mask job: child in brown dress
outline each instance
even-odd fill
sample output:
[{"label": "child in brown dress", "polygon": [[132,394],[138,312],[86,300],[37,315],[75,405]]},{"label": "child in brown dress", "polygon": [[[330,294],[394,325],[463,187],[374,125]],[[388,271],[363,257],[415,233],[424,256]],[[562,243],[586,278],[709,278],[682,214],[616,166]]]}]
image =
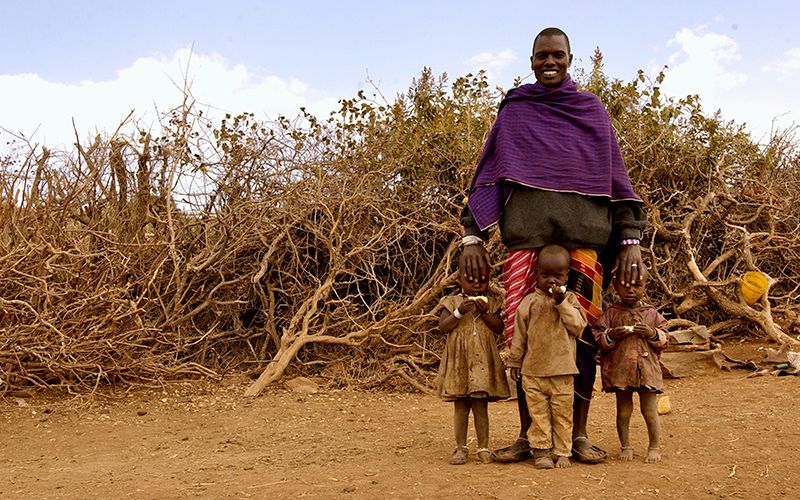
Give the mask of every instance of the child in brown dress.
[{"label": "child in brown dress", "polygon": [[620,460],[632,460],[634,455],[629,433],[629,427],[633,406],[633,392],[639,393],[640,408],[648,430],[649,445],[645,463],[655,463],[661,461],[660,446],[660,427],[657,409],[657,394],[663,392],[663,382],[659,359],[660,354],[668,344],[668,335],[666,331],[666,319],[652,306],[642,302],[646,284],[646,276],[635,284],[623,285],[618,277],[614,278],[614,288],[620,300],[608,308],[593,327],[593,333],[601,352],[601,369],[603,392],[615,392],[617,413],[616,424],[621,445]]},{"label": "child in brown dress", "polygon": [[509,392],[503,364],[499,356],[496,335],[502,333],[504,327],[500,312],[500,302],[493,297],[487,297],[488,279],[480,282],[468,281],[465,271],[460,271],[461,293],[445,297],[439,302],[444,306],[439,321],[439,330],[448,335],[439,370],[439,396],[445,400],[454,402],[454,426],[456,447],[450,460],[451,465],[466,464],[468,457],[467,438],[469,414],[472,410],[478,445],[477,455],[481,462],[489,464],[492,460],[488,445],[489,428],[488,402],[509,397]]}]

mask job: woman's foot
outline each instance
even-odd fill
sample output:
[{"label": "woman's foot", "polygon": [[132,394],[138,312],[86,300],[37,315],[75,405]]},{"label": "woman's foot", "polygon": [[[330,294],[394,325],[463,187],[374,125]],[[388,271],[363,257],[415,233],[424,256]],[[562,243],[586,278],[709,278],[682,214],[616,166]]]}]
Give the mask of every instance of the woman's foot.
[{"label": "woman's foot", "polygon": [[583,436],[579,436],[574,438],[573,439],[572,450],[573,458],[579,462],[590,463],[598,463],[604,461],[608,454],[603,450],[591,443],[587,437]]},{"label": "woman's foot", "polygon": [[465,446],[457,446],[454,450],[449,463],[452,465],[459,465],[466,464],[468,460],[468,448]]},{"label": "woman's foot", "polygon": [[624,461],[629,461],[633,460],[634,456],[634,448],[631,446],[622,446],[618,459]]},{"label": "woman's foot", "polygon": [[649,449],[648,452],[646,459],[645,457],[645,462],[648,463],[658,463],[661,461],[661,457],[660,450],[657,448],[653,449]]},{"label": "woman's foot", "polygon": [[487,448],[479,448],[477,451],[478,458],[481,463],[486,464],[492,463],[493,459],[490,450]]},{"label": "woman's foot", "polygon": [[517,462],[526,460],[531,457],[531,449],[528,440],[523,438],[519,438],[510,446],[496,450],[495,449],[493,456],[494,460],[500,462]]},{"label": "woman's foot", "polygon": [[570,457],[563,456],[559,456],[555,464],[556,469],[557,468],[567,468],[571,466],[571,462],[569,458]]}]

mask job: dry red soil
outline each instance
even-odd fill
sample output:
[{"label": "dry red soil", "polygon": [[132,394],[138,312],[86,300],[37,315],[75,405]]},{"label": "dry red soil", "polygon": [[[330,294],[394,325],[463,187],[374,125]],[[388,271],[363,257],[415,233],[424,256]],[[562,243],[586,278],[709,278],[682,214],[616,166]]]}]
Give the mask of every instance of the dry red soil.
[{"label": "dry red soil", "polygon": [[[646,431],[640,414],[633,415],[632,432],[637,455],[635,462],[621,462],[612,457],[619,448],[614,427],[614,396],[597,392],[590,417],[590,433],[595,442],[613,455],[601,465],[576,464],[565,470],[535,470],[531,463],[482,465],[476,461],[474,435],[470,429],[471,462],[464,466],[452,466],[447,463],[453,447],[451,406],[427,395],[324,390],[312,395],[296,394],[276,384],[255,400],[242,396],[250,381],[242,377],[227,378],[221,383],[202,381],[172,383],[161,389],[107,390],[89,397],[36,396],[0,398],[0,420],[4,430],[0,446],[0,498],[385,498],[543,498],[547,499],[640,498],[796,498],[800,477],[800,377],[772,377],[746,378],[748,371],[736,370],[717,375],[666,381],[673,412],[662,417],[663,463],[645,465]],[[517,432],[516,401],[490,404],[491,442],[496,447],[511,443]],[[756,360],[756,346],[739,346],[727,352]]]}]

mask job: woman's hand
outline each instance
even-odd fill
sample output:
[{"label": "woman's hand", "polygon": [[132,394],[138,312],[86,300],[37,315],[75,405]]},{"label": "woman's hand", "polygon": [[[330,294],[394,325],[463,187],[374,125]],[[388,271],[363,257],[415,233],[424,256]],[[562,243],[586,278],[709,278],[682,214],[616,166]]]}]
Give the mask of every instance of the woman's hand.
[{"label": "woman's hand", "polygon": [[623,285],[635,284],[645,277],[647,271],[643,263],[641,253],[641,247],[638,245],[623,245],[617,257],[616,262],[612,270],[612,274],[619,276]]},{"label": "woman's hand", "polygon": [[474,282],[488,280],[490,268],[489,255],[483,244],[473,244],[463,247],[459,265],[461,269],[465,272],[468,280]]}]

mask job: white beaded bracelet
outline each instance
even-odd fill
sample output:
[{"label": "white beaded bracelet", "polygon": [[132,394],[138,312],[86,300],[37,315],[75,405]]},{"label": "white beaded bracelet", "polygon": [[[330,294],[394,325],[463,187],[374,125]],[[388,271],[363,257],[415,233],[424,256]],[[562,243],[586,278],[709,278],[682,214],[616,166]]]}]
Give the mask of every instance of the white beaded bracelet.
[{"label": "white beaded bracelet", "polygon": [[483,239],[479,236],[475,235],[467,235],[462,238],[462,246],[467,246],[474,245],[478,244],[483,245],[484,243]]}]

